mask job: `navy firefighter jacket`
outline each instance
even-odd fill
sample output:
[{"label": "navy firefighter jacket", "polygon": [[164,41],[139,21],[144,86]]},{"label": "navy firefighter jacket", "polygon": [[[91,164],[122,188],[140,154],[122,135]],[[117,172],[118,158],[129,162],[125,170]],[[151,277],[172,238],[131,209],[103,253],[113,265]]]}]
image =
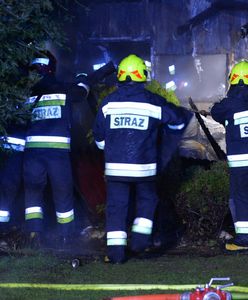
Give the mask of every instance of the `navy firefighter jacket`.
[{"label": "navy firefighter jacket", "polygon": [[214,120],[224,125],[226,130],[226,137],[227,155],[228,163],[229,167],[248,167],[248,88],[245,86],[241,87],[231,87],[227,95],[221,102],[215,103],[211,110],[211,114]]},{"label": "navy firefighter jacket", "polygon": [[134,181],[154,179],[157,171],[157,143],[159,127],[163,124],[167,124],[171,129],[176,131],[181,130],[185,127],[185,118],[180,108],[168,102],[163,98],[146,90],[143,84],[139,83],[127,84],[122,83],[118,89],[103,100],[98,110],[96,119],[93,130],[95,141],[98,147],[103,150],[105,155],[105,174],[109,180]]},{"label": "navy firefighter jacket", "polygon": [[5,136],[0,136],[0,144],[1,148],[19,152],[23,152],[25,147],[25,141],[26,127],[22,124],[15,124],[13,123],[7,127],[6,132],[7,130],[7,135]]},{"label": "navy firefighter jacket", "polygon": [[34,87],[32,91],[32,96],[28,98],[26,104],[30,106],[32,113],[31,120],[27,130],[26,143],[26,149],[35,148],[41,148],[60,149],[70,151],[70,138],[71,134],[70,130],[71,124],[71,101],[82,101],[87,95],[87,87],[74,84],[65,83],[57,81],[56,77],[51,74],[43,77]]},{"label": "navy firefighter jacket", "polygon": [[24,112],[22,111],[24,103],[20,103],[22,104],[18,104],[15,108],[16,112],[20,112],[20,117],[18,120],[13,119],[9,121],[6,125],[6,135],[4,136],[0,136],[0,148],[10,150],[14,152],[23,152],[25,148],[26,128],[27,124],[27,120],[23,117],[21,117],[21,115],[23,116]]}]

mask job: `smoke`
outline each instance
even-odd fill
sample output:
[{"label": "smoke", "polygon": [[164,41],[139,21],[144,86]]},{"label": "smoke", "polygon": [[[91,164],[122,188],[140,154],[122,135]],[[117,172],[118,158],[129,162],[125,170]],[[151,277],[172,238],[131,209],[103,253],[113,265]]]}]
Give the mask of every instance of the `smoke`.
[{"label": "smoke", "polygon": [[[189,55],[175,56],[160,56],[160,65],[157,79],[163,83],[174,81],[177,87],[175,92],[179,99],[186,100],[191,96],[195,101],[208,102],[214,101],[225,95],[226,85],[226,55],[198,55],[194,57]],[[175,74],[173,75],[169,73],[168,67],[172,65],[175,65]]]}]

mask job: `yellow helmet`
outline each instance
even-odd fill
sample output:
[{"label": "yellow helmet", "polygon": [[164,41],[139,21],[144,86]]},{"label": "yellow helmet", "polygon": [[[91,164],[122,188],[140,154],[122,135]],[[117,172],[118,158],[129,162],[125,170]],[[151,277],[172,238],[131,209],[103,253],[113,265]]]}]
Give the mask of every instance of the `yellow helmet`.
[{"label": "yellow helmet", "polygon": [[117,76],[119,82],[127,81],[129,78],[131,81],[140,82],[145,82],[147,79],[147,68],[144,61],[139,57],[133,54],[131,54],[125,58],[121,61],[118,67],[118,71]]},{"label": "yellow helmet", "polygon": [[248,61],[244,60],[243,60],[234,65],[234,66],[231,71],[229,78],[229,81],[231,85],[235,85],[237,84],[242,80],[245,85],[248,85]]}]

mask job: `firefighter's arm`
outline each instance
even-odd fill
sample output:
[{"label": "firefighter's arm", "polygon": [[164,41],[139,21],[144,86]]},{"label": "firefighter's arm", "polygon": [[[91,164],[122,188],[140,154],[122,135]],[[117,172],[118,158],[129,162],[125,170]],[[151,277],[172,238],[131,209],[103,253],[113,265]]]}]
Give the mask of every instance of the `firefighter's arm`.
[{"label": "firefighter's arm", "polygon": [[90,89],[90,88],[86,80],[81,80],[76,83],[69,83],[69,89],[72,101],[75,102],[79,102],[85,99],[87,99]]},{"label": "firefighter's arm", "polygon": [[212,117],[215,121],[224,125],[226,119],[227,120],[228,118],[229,112],[228,105],[227,97],[220,102],[215,103],[212,107],[210,112]]},{"label": "firefighter's arm", "polygon": [[80,92],[84,95],[81,95],[85,98],[87,98],[90,90],[89,84],[88,86],[86,83],[80,82],[77,84],[77,87],[82,91]]},{"label": "firefighter's arm", "polygon": [[166,123],[168,128],[176,133],[184,131],[189,123],[193,115],[193,113],[183,107],[178,107],[170,103],[166,103],[168,104],[163,108],[162,113],[162,119],[163,123]]},{"label": "firefighter's arm", "polygon": [[[84,94],[84,97],[87,98],[90,90],[90,86],[89,79],[87,75],[85,73],[81,73],[79,76],[79,73],[76,77],[77,83],[77,87],[81,89]],[[84,74],[84,77],[83,75]]]},{"label": "firefighter's arm", "polygon": [[105,119],[102,108],[102,105],[101,105],[98,110],[97,114],[93,128],[93,135],[97,146],[100,150],[104,150],[105,146]]}]

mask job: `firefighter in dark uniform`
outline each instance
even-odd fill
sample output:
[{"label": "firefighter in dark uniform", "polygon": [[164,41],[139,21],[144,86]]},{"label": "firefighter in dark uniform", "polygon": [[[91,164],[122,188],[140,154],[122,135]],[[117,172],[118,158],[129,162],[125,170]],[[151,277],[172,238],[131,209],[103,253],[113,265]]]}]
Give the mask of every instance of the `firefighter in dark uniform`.
[{"label": "firefighter in dark uniform", "polygon": [[56,69],[56,58],[48,51],[40,52],[40,56],[33,60],[31,67],[39,73],[42,77],[40,81],[32,88],[32,96],[25,102],[32,110],[32,118],[27,130],[24,157],[25,210],[25,215],[27,231],[30,232],[30,239],[38,239],[43,229],[43,207],[45,199],[43,194],[49,177],[51,186],[59,233],[62,243],[67,242],[74,229],[74,207],[73,184],[70,156],[70,110],[72,101],[82,101],[87,97],[88,91],[88,87],[85,83],[72,84],[60,82],[56,79],[55,73]]},{"label": "firefighter in dark uniform", "polygon": [[185,119],[185,111],[168,102],[163,98],[148,91],[143,87],[147,77],[146,65],[142,59],[132,54],[122,60],[118,67],[118,89],[103,100],[99,108],[93,130],[94,137],[98,148],[104,149],[105,159],[105,173],[107,184],[106,226],[107,236],[107,249],[108,259],[113,263],[121,263],[126,260],[127,230],[127,221],[130,192],[135,190],[136,202],[136,211],[132,226],[131,249],[135,252],[141,252],[150,246],[154,213],[158,200],[156,189],[157,157],[157,140],[159,127],[164,124],[176,132],[181,130],[186,126]]},{"label": "firefighter in dark uniform", "polygon": [[248,250],[248,61],[243,60],[236,64],[232,69],[229,77],[230,87],[226,97],[218,103],[215,103],[211,110],[211,114],[214,120],[224,125],[226,130],[227,157],[228,161],[230,176],[230,197],[234,203],[233,207],[231,208],[234,221],[235,232],[236,234],[235,238],[227,242],[225,246],[226,250],[233,251]]},{"label": "firefighter in dark uniform", "polygon": [[[23,172],[23,156],[25,145],[25,124],[13,123],[7,127],[7,135],[0,137],[1,148],[2,165],[0,169],[0,232],[9,232],[12,225],[20,227],[22,219],[22,215],[23,211],[16,211],[22,208],[22,203],[17,203],[17,201],[21,201],[22,199],[17,197],[21,194],[20,193],[22,184]],[[14,214],[17,219],[12,219]]]}]

